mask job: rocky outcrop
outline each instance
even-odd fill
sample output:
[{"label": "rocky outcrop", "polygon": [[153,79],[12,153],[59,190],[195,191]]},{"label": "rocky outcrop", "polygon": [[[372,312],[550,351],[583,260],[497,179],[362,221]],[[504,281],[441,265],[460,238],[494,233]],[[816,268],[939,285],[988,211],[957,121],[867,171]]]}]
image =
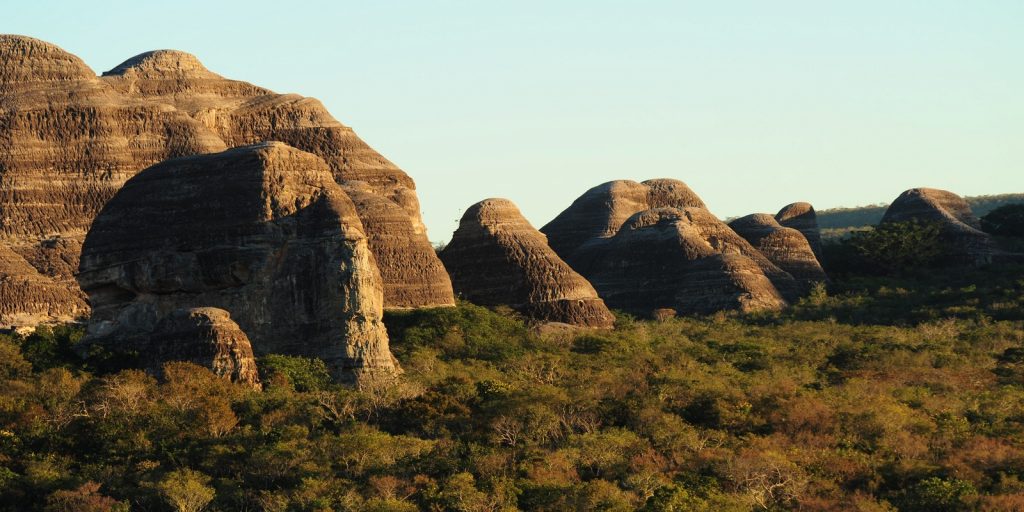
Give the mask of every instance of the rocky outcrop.
[{"label": "rocky outcrop", "polygon": [[968,203],[959,196],[949,191],[927,188],[916,188],[905,191],[890,205],[882,219],[881,224],[914,221],[922,223],[935,223],[939,225],[942,240],[948,256],[956,262],[970,264],[989,264],[999,251],[990,235],[981,231],[979,219],[974,215]]},{"label": "rocky outcrop", "polygon": [[684,182],[668,179],[654,179],[639,183],[628,180],[611,181],[590,189],[577,199],[554,219],[539,230],[548,237],[551,248],[568,263],[578,270],[582,263],[577,252],[583,245],[614,236],[622,225],[633,215],[644,210],[661,207],[684,208],[706,208],[703,202]]},{"label": "rocky outcrop", "polygon": [[78,280],[94,308],[85,341],[114,348],[146,346],[160,320],[179,308],[210,307],[226,310],[250,340],[256,354],[277,353],[322,358],[339,378],[355,378],[396,372],[382,321],[383,293],[381,278],[352,202],[337,183],[325,161],[281,143],[264,143],[210,155],[173,159],[151,167],[129,180],[96,218],[83,246]]},{"label": "rocky outcrop", "polygon": [[511,201],[504,199],[486,199],[468,208],[450,242],[441,253],[441,258],[451,276],[456,292],[471,302],[486,306],[507,305],[536,320],[591,327],[610,328],[615,319],[589,282],[569,267],[547,244],[546,237],[530,224]]},{"label": "rocky outcrop", "polygon": [[141,353],[150,362],[149,366],[156,371],[166,361],[188,361],[208,368],[221,377],[256,388],[261,388],[255,359],[250,341],[246,335],[225,310],[214,308],[189,308],[172,311],[156,324],[147,348]]},{"label": "rocky outcrop", "polygon": [[78,294],[69,293],[68,289],[41,274],[27,262],[24,258],[7,247],[0,245],[0,329],[19,329],[44,323],[74,321],[88,312],[88,307],[83,297]]},{"label": "rocky outcrop", "polygon": [[818,222],[816,212],[812,205],[806,202],[795,202],[784,207],[776,214],[775,218],[782,226],[795,229],[804,235],[819,262],[822,258],[821,236]]},{"label": "rocky outcrop", "polygon": [[448,274],[431,245],[404,211],[393,202],[376,193],[363,181],[345,181],[343,187],[355,205],[363,225],[383,279],[385,307],[391,309],[431,306],[454,306],[452,283]]},{"label": "rocky outcrop", "polygon": [[[223,151],[229,147],[278,139],[319,155],[327,163],[336,181],[361,180],[407,215],[415,241],[408,244],[406,257],[383,258],[393,276],[401,273],[403,264],[412,269],[422,261],[434,259],[433,267],[440,266],[426,239],[412,179],[358,138],[352,130],[335,120],[318,101],[296,95],[283,95],[243,82],[226,79],[207,70],[193,55],[174,51],[149,52],[130,59],[99,78],[77,57],[49,43],[22,36],[0,35],[0,213],[0,243],[25,256],[47,248],[51,259],[72,261],[78,258],[78,247],[94,217],[126,180],[143,169],[170,158]],[[452,305],[452,293],[428,274],[408,272],[401,286],[408,290],[421,286],[423,302],[411,301],[415,306]],[[38,268],[69,296],[81,295],[72,279]],[[69,242],[58,246],[43,247],[56,238]],[[407,292],[398,296],[417,297]]]},{"label": "rocky outcrop", "polygon": [[793,290],[795,286],[794,279],[773,264],[704,208],[658,208],[640,212],[629,218],[613,236],[589,245],[587,250],[594,253],[586,276],[609,306],[646,314],[659,310],[672,309],[684,314],[707,313],[724,310],[757,311],[782,309],[788,301],[779,289]]},{"label": "rocky outcrop", "polygon": [[797,280],[803,290],[808,290],[816,283],[829,281],[805,236],[798,230],[782,226],[771,214],[753,214],[734,220],[728,224],[735,232],[746,240],[769,260]]}]

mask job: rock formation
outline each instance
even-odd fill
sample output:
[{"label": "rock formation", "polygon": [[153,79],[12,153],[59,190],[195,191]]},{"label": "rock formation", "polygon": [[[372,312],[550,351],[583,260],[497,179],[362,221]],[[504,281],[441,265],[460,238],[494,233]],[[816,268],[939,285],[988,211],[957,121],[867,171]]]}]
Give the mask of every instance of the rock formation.
[{"label": "rock formation", "polygon": [[69,293],[67,288],[42,275],[21,256],[7,247],[0,245],[0,329],[18,329],[26,326],[55,321],[62,322],[70,322],[87,313],[89,308],[81,294]]},{"label": "rock formation", "polygon": [[441,253],[441,258],[451,276],[456,292],[471,302],[487,306],[508,305],[537,320],[591,327],[607,328],[612,326],[614,318],[589,282],[573,270],[551,250],[544,235],[531,226],[511,201],[504,199],[486,199],[468,208],[450,242]]},{"label": "rock formation", "polygon": [[905,191],[890,205],[882,219],[881,224],[914,221],[925,223],[936,223],[940,225],[942,238],[949,257],[957,262],[971,264],[983,264],[991,262],[998,250],[990,235],[980,230],[980,222],[966,202],[956,194],[943,190],[927,188],[916,188]]},{"label": "rock formation", "polygon": [[217,375],[257,388],[261,387],[254,355],[249,339],[241,329],[231,318],[229,313],[221,309],[205,307],[197,308],[179,309],[171,312],[158,322],[143,354],[152,369],[157,369],[165,361],[188,361],[209,368]]},{"label": "rock formation", "polygon": [[820,262],[822,258],[821,237],[820,231],[815,210],[811,204],[806,202],[795,202],[784,207],[776,214],[775,218],[782,226],[795,229],[801,232],[807,240],[816,257]]},{"label": "rock formation", "polygon": [[692,207],[705,208],[703,201],[682,181],[668,179],[654,179],[639,183],[628,180],[611,181],[590,189],[577,199],[553,220],[539,230],[547,236],[552,249],[575,269],[584,262],[579,261],[576,252],[585,244],[613,236],[628,218],[636,213],[653,208],[663,207],[684,208]]},{"label": "rock formation", "polygon": [[[328,164],[336,181],[362,180],[389,203],[390,209],[408,216],[415,240],[407,245],[407,257],[383,257],[388,248],[370,247],[382,251],[383,262],[409,268],[389,269],[389,275],[403,275],[404,302],[396,306],[453,305],[451,290],[435,279],[440,265],[425,236],[412,179],[358,138],[352,130],[336,121],[317,100],[294,95],[281,95],[247,83],[225,79],[205,69],[193,55],[172,51],[149,52],[130,59],[99,78],[77,57],[49,43],[22,36],[0,34],[0,243],[23,255],[34,254],[55,238],[68,242],[49,247],[50,259],[72,261],[78,258],[78,247],[94,217],[126,180],[143,169],[169,158],[222,151],[229,147],[279,139],[320,156]],[[71,278],[38,268],[69,296],[81,295]],[[420,262],[435,259],[432,266]]]},{"label": "rock formation", "polygon": [[637,213],[628,219],[613,236],[588,246],[594,253],[587,276],[600,295],[611,307],[644,313],[666,308],[687,314],[730,310],[753,311],[782,309],[787,301],[778,288],[792,289],[794,285],[792,278],[773,264],[704,208],[657,208]]},{"label": "rock formation", "polygon": [[322,358],[339,378],[396,372],[382,321],[383,291],[380,277],[354,206],[322,159],[280,143],[265,143],[217,153],[169,160],[145,170],[127,182],[96,219],[84,243],[78,278],[93,307],[86,341],[114,348],[146,346],[160,319],[180,308],[211,307],[226,310],[250,340],[256,354],[279,353]]},{"label": "rock formation", "polygon": [[803,290],[809,290],[814,283],[829,281],[805,236],[798,230],[783,226],[771,215],[762,213],[749,215],[732,221],[728,226],[751,244],[769,260],[797,280]]},{"label": "rock formation", "polygon": [[374,192],[364,181],[345,181],[343,187],[354,203],[361,219],[384,283],[384,303],[387,308],[412,308],[424,306],[454,305],[452,285],[448,274],[431,245],[404,211],[393,202]]}]

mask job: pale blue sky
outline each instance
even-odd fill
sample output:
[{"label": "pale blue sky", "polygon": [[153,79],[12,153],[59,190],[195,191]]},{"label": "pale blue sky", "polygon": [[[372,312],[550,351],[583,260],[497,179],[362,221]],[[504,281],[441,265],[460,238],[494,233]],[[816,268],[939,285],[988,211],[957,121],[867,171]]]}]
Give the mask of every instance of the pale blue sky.
[{"label": "pale blue sky", "polygon": [[336,117],[415,178],[431,240],[448,240],[464,207],[488,196],[513,199],[538,229],[589,187],[613,179],[675,178],[684,180],[722,217],[775,210],[788,202],[807,199],[819,208],[889,201],[906,188],[929,185],[968,195],[1024,191],[1024,0],[696,1],[364,1],[360,2],[76,1],[33,1],[4,4],[0,32],[29,35],[53,42],[83,58],[98,74],[147,49],[173,48],[195,53],[212,71],[284,92],[295,92],[321,99]]}]

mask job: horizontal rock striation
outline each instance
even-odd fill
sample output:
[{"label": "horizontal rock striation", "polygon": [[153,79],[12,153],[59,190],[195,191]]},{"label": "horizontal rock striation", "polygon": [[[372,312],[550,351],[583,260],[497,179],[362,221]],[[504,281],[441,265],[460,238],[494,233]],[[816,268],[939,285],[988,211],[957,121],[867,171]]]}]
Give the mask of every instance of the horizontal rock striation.
[{"label": "horizontal rock striation", "polygon": [[587,191],[554,219],[539,230],[548,237],[551,248],[568,263],[578,270],[586,263],[576,255],[581,246],[602,239],[614,236],[621,226],[634,214],[649,209],[662,207],[685,208],[705,208],[703,201],[683,182],[670,179],[653,179],[639,183],[628,180],[620,180],[604,183]]},{"label": "horizontal rock striation", "polygon": [[152,369],[156,372],[165,361],[187,361],[209,368],[217,375],[257,389],[261,387],[254,355],[249,339],[225,310],[205,307],[174,310],[157,323],[143,354]]},{"label": "horizontal rock striation", "polygon": [[734,220],[728,224],[734,231],[746,240],[769,260],[797,280],[802,290],[807,291],[816,283],[829,281],[827,276],[804,235],[798,230],[782,226],[772,215],[760,213],[750,215]]},{"label": "horizontal rock striation", "polygon": [[975,264],[983,264],[990,263],[999,251],[991,236],[981,231],[979,219],[974,215],[967,202],[957,195],[949,191],[927,188],[916,188],[905,191],[890,205],[882,219],[881,224],[914,221],[925,223],[937,223],[940,227],[942,240],[949,257],[958,263]]},{"label": "horizontal rock striation", "polygon": [[685,314],[701,314],[724,310],[756,311],[781,309],[788,303],[779,286],[790,291],[795,285],[792,278],[773,264],[704,208],[656,208],[637,213],[625,222],[615,235],[589,247],[595,253],[587,277],[610,307],[647,314],[656,310],[672,309]]},{"label": "horizontal rock striation", "polygon": [[451,276],[456,292],[471,302],[487,306],[508,305],[539,321],[564,323],[587,327],[610,328],[613,324],[614,318],[589,282],[569,267],[547,244],[546,237],[530,224],[511,201],[504,199],[486,199],[468,208],[450,242],[441,253],[441,258]]},{"label": "horizontal rock striation", "polygon": [[82,295],[69,292],[67,288],[40,273],[27,262],[23,257],[7,247],[0,245],[0,329],[19,329],[44,323],[74,321],[87,314],[89,309]]},{"label": "horizontal rock striation", "polygon": [[131,178],[95,220],[83,247],[78,279],[94,308],[85,341],[129,349],[146,345],[161,318],[180,308],[211,307],[227,310],[249,339],[256,354],[279,353],[322,358],[339,378],[355,378],[396,372],[382,321],[383,295],[381,278],[352,202],[336,182],[328,166],[318,157],[280,143],[264,143],[215,154],[173,159],[152,167]]},{"label": "horizontal rock striation", "polygon": [[819,263],[822,259],[821,234],[815,210],[811,204],[806,202],[795,202],[784,207],[776,214],[775,218],[782,226],[795,229],[801,232],[807,240]]},{"label": "horizontal rock striation", "polygon": [[[392,202],[409,217],[415,242],[408,244],[408,258],[380,258],[400,268],[389,269],[394,276],[409,262],[403,283],[405,303],[419,306],[452,305],[452,293],[430,273],[419,274],[416,262],[434,258],[433,268],[440,266],[426,239],[412,179],[362,141],[352,130],[335,120],[317,100],[295,95],[283,95],[243,82],[226,79],[207,70],[195,57],[183,52],[162,50],[138,55],[99,77],[77,57],[52,44],[22,36],[0,34],[0,243],[23,255],[38,252],[43,244],[58,237],[69,242],[49,251],[56,260],[77,260],[77,249],[95,216],[126,180],[143,169],[170,158],[223,151],[230,147],[278,139],[319,155],[328,164],[336,181],[355,179],[370,183],[375,193]],[[82,295],[71,279],[38,268],[69,296]],[[423,291],[418,297],[413,291],[419,286]]]}]

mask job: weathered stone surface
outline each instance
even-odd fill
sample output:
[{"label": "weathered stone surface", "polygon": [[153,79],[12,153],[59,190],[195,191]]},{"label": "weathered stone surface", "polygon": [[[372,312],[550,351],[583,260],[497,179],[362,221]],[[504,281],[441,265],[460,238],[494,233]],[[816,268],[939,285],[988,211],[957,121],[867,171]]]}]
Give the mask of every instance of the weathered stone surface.
[{"label": "weathered stone surface", "polygon": [[153,369],[158,369],[166,361],[188,361],[209,368],[217,375],[257,388],[261,388],[254,354],[248,337],[232,319],[226,310],[205,307],[174,310],[158,322],[143,354]]},{"label": "weathered stone surface", "polygon": [[50,322],[70,322],[88,313],[88,307],[82,295],[67,292],[67,288],[42,275],[21,256],[7,247],[0,245],[0,329],[18,329]]},{"label": "weathered stone surface", "polygon": [[159,320],[178,308],[213,307],[226,310],[248,336],[256,354],[279,353],[322,358],[340,378],[396,372],[381,319],[383,303],[382,282],[353,203],[335,181],[324,160],[281,143],[264,143],[215,154],[173,159],[154,166],[131,178],[94,221],[84,243],[78,278],[93,307],[86,341],[129,346],[145,343]]},{"label": "weathered stone surface", "polygon": [[454,297],[450,278],[431,245],[401,207],[373,191],[367,183],[359,181],[345,181],[342,186],[356,206],[383,279],[385,307],[391,309],[431,306],[454,306]]},{"label": "weathered stone surface", "polygon": [[816,283],[829,281],[805,236],[798,230],[782,226],[772,215],[761,213],[750,215],[734,220],[728,224],[735,232],[745,239],[773,263],[796,279],[803,290],[808,290]]},{"label": "weathered stone surface", "polygon": [[779,287],[791,289],[795,288],[793,279],[773,264],[704,208],[658,208],[639,212],[628,219],[614,236],[586,246],[588,251],[593,253],[586,276],[609,306],[646,314],[663,309],[672,309],[685,314],[731,310],[752,311],[781,309],[787,302]]},{"label": "weathered stone surface", "polygon": [[[408,262],[433,259],[440,266],[426,239],[412,180],[335,119],[316,100],[295,95],[280,95],[248,83],[225,79],[207,70],[193,55],[174,51],[151,52],[132,58],[100,78],[77,57],[49,43],[22,36],[0,34],[0,243],[23,255],[35,253],[56,236],[69,243],[48,248],[53,260],[77,260],[77,248],[94,217],[126,180],[143,169],[169,158],[222,151],[229,147],[271,140],[284,140],[321,156],[329,165],[337,182],[356,178],[371,183],[374,191],[399,206],[408,214],[416,241],[409,244]],[[424,290],[418,299],[410,292],[424,276],[411,271],[404,295],[418,306],[452,304],[451,290],[439,300],[435,289],[446,285],[429,280],[418,284]],[[51,275],[45,268],[38,269],[72,295],[81,295],[73,281],[61,274]],[[404,258],[380,258],[401,265],[407,262]],[[397,275],[402,269],[388,269]]]},{"label": "weathered stone surface", "polygon": [[988,264],[999,251],[991,236],[980,230],[980,221],[973,213],[968,203],[959,196],[949,191],[927,188],[916,188],[905,191],[890,205],[882,219],[881,224],[914,221],[925,223],[938,223],[941,228],[941,237],[950,256],[958,262],[970,264]]},{"label": "weathered stone surface", "polygon": [[614,318],[589,282],[573,270],[551,250],[544,235],[535,229],[522,215],[514,203],[506,199],[486,199],[468,208],[450,242],[441,253],[441,258],[451,276],[456,292],[471,302],[487,306],[508,305],[537,320],[591,327],[607,328],[612,326]]},{"label": "weathered stone surface", "polygon": [[654,179],[639,183],[628,180],[619,180],[605,183],[588,190],[554,219],[539,230],[548,237],[551,248],[568,263],[579,270],[576,252],[582,245],[614,236],[624,222],[637,212],[660,207],[687,208],[692,207],[705,208],[703,201],[682,181],[667,179]]},{"label": "weathered stone surface", "polygon": [[801,232],[807,240],[816,257],[820,262],[822,257],[821,238],[816,212],[812,205],[806,202],[795,202],[784,207],[776,214],[775,219],[783,226],[795,229]]}]

